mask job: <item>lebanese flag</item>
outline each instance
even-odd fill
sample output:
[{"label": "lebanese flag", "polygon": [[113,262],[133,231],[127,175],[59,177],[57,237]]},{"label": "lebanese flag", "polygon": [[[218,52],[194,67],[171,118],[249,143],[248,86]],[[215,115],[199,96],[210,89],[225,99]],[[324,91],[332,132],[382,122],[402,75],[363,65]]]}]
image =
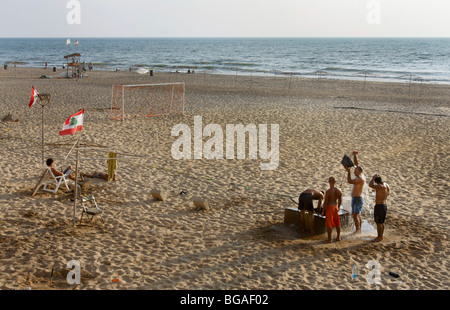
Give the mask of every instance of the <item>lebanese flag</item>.
[{"label": "lebanese flag", "polygon": [[29,104],[29,108],[31,108],[40,96],[40,95],[37,90],[36,90],[34,86],[32,88],[32,92],[31,99]]},{"label": "lebanese flag", "polygon": [[73,115],[70,116],[66,121],[63,126],[63,130],[59,131],[59,135],[63,136],[64,135],[69,135],[74,134],[78,131],[81,131],[83,127],[84,113],[84,109],[82,109],[82,110]]}]

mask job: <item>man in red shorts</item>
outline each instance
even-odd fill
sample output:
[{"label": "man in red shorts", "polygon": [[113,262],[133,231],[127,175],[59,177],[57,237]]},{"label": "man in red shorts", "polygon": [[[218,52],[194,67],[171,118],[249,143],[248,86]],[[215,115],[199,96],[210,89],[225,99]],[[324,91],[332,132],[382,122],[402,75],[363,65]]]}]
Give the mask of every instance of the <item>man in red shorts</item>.
[{"label": "man in red shorts", "polygon": [[322,212],[322,216],[325,215],[326,217],[326,225],[327,229],[328,239],[325,243],[332,243],[331,238],[332,228],[335,227],[337,232],[337,236],[336,241],[340,241],[340,224],[339,211],[342,201],[342,192],[337,188],[335,186],[336,181],[334,177],[330,177],[328,181],[331,187],[325,192],[324,207]]}]

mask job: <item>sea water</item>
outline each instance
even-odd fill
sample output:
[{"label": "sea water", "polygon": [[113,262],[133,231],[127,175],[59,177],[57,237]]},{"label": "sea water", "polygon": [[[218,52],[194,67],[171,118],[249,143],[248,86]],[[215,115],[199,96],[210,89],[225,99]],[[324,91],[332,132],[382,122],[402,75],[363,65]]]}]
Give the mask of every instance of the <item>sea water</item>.
[{"label": "sea water", "polygon": [[94,69],[113,70],[117,69],[124,70],[141,68],[169,72],[192,70],[216,74],[265,75],[288,74],[315,78],[321,72],[320,78],[333,78],[363,80],[408,82],[411,80],[450,84],[450,68],[449,64],[450,46],[450,38],[71,38],[72,42],[79,41],[79,45],[66,44],[67,38],[2,38],[0,42],[0,64],[7,64],[17,60],[30,67],[43,67],[47,61],[49,66],[61,68],[64,62],[64,56],[74,53],[82,53],[81,62],[94,63]]}]

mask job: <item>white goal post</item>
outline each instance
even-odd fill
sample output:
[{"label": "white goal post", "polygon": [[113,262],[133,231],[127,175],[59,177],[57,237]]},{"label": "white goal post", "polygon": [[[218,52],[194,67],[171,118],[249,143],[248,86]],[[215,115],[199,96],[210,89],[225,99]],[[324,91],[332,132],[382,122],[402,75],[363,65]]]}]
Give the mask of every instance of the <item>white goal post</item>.
[{"label": "white goal post", "polygon": [[185,82],[178,83],[141,84],[137,85],[112,85],[112,94],[110,116],[111,119],[122,120],[139,117],[148,117],[172,114],[180,114],[184,115],[185,95]]}]

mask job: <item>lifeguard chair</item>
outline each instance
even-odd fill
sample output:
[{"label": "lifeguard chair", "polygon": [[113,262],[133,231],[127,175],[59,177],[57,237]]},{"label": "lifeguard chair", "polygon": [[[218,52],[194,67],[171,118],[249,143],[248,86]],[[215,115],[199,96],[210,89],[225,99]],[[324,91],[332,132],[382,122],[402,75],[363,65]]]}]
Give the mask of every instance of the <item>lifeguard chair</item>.
[{"label": "lifeguard chair", "polygon": [[[81,68],[82,70],[81,63],[81,54],[79,53],[69,54],[63,57],[66,59],[67,67],[67,72],[66,77],[75,77],[79,78],[81,74]],[[71,69],[71,75],[68,74]]]}]

